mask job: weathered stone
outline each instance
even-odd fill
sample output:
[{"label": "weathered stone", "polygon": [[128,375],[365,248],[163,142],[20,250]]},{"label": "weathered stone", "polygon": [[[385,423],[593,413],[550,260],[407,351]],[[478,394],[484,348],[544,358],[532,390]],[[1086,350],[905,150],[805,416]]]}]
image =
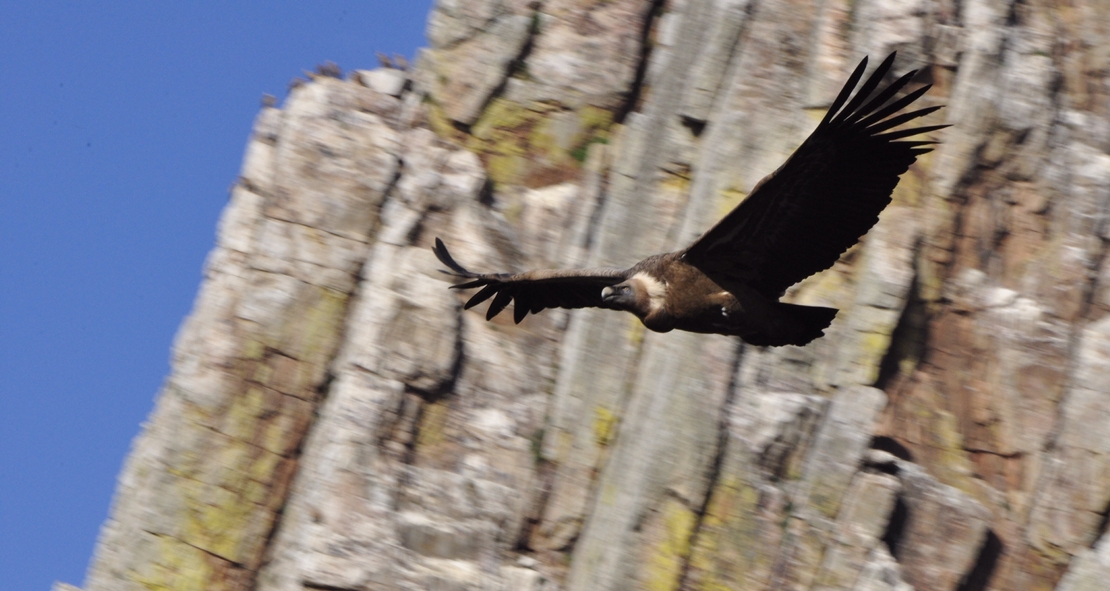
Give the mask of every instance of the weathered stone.
[{"label": "weathered stone", "polygon": [[892,543],[894,554],[902,568],[906,580],[917,589],[955,590],[973,566],[985,541],[990,515],[988,511],[968,495],[957,489],[940,483],[919,466],[906,462],[899,462],[899,479],[902,484],[902,492],[899,498],[905,505],[905,520],[899,536]]},{"label": "weathered stone", "polygon": [[854,581],[875,576],[860,573],[873,566],[877,559],[876,551],[885,552],[881,539],[888,526],[897,495],[901,488],[899,481],[895,477],[884,474],[859,473],[844,496],[844,502],[837,518],[833,541],[828,545],[814,586],[816,590],[850,589]]},{"label": "weathered stone", "polygon": [[1032,547],[1054,561],[1063,564],[1095,543],[1110,502],[1110,444],[1104,437],[1092,435],[1110,430],[1110,402],[1106,395],[1106,378],[1110,373],[1110,318],[1104,318],[1087,326],[1080,338],[1072,382],[1062,403],[1060,431],[1054,449],[1047,459],[1041,473],[1041,488],[1033,502],[1028,535]]},{"label": "weathered stone", "polygon": [[788,497],[784,489],[788,481],[795,479],[814,429],[828,404],[819,397],[780,393],[753,393],[741,396],[731,411],[723,458],[690,553],[687,583],[691,588],[763,589],[770,584],[781,545],[787,536],[783,526],[787,518]]},{"label": "weathered stone", "polygon": [[494,92],[510,74],[510,65],[520,57],[531,36],[536,16],[521,1],[501,0],[439,0],[429,19],[427,35],[432,47],[421,54],[421,65],[431,73],[432,85],[427,90],[449,119],[465,125],[473,124]]},{"label": "weathered stone", "polygon": [[375,91],[389,96],[400,97],[408,81],[405,71],[392,68],[379,68],[374,70],[357,70],[356,73],[360,78],[361,82]]},{"label": "weathered stone", "polygon": [[553,102],[575,111],[587,106],[615,112],[623,107],[633,86],[642,50],[641,46],[645,27],[651,17],[652,3],[639,0],[620,0],[604,1],[552,0],[541,4],[534,26],[536,31],[531,49],[521,66],[522,70],[509,82],[506,92],[507,99],[520,103],[539,102]]},{"label": "weathered stone", "polygon": [[869,559],[855,585],[851,587],[852,591],[914,591],[914,588],[902,579],[901,570],[898,563],[890,554],[886,547],[880,545],[873,550]]},{"label": "weathered stone", "polygon": [[[323,79],[296,92],[288,103],[276,136],[268,135],[276,113],[265,110],[254,144],[270,147],[249,151],[244,185],[234,190],[196,307],[174,343],[174,370],[124,472],[111,519],[105,525],[87,582],[87,589],[133,589],[162,586],[186,589],[236,589],[248,584],[261,561],[295,468],[296,450],[311,422],[318,393],[341,340],[347,307],[375,224],[376,210],[390,188],[396,166],[395,133],[373,112],[352,112],[339,119],[329,117],[328,109],[348,108],[358,101],[360,88],[336,80]],[[251,178],[269,171],[269,176],[255,183]]]},{"label": "weathered stone", "polygon": [[809,455],[801,476],[802,501],[825,517],[833,518],[841,511],[840,504],[850,483],[857,471],[871,437],[875,421],[886,399],[882,392],[873,388],[855,387],[839,390],[832,401],[829,410],[817,432],[812,451]]},{"label": "weathered stone", "polygon": [[1110,572],[1110,538],[1104,536],[1093,548],[1079,551],[1071,563],[1066,574],[1062,578],[1056,590],[1061,591],[1098,591],[1105,588]]}]

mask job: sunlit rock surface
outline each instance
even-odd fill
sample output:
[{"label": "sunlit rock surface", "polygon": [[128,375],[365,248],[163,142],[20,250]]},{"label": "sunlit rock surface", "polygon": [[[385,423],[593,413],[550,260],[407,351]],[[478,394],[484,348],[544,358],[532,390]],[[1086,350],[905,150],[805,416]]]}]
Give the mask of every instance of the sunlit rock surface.
[{"label": "sunlit rock surface", "polygon": [[[197,299],[175,342],[172,372],[129,457],[84,586],[85,590],[189,589],[822,590],[1099,590],[1110,577],[1106,528],[1110,494],[1110,262],[1106,255],[1110,201],[1110,7],[1096,3],[689,0],[440,0],[429,20],[429,43],[413,69],[357,70],[345,79],[317,76],[259,115]],[[508,314],[486,323],[483,309],[467,311],[427,247],[442,236],[460,263],[481,270],[623,265],[688,243],[742,199],[806,137],[862,55],[880,58],[898,49],[894,75],[920,67],[919,81],[935,84],[921,105],[946,104],[928,123],[953,123],[938,148],[905,174],[879,224],[833,268],[789,291],[790,301],[842,308],[826,337],[804,348],[759,349],[719,336],[647,333],[631,315],[602,311],[548,311],[514,326]]]}]

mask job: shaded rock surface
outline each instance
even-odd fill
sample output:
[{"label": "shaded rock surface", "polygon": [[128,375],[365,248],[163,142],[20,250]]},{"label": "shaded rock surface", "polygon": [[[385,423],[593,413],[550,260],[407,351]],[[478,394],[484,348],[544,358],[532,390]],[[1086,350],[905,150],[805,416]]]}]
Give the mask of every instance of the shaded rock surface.
[{"label": "shaded rock surface", "polygon": [[[1110,262],[1106,255],[1110,198],[1110,8],[1099,3],[745,0],[440,0],[429,19],[429,41],[412,70],[355,71],[348,79],[317,77],[259,115],[194,308],[175,340],[172,372],[126,463],[84,587],[87,591],[155,589],[862,590],[1096,589],[1110,574],[1105,528],[1110,507]],[[719,336],[647,333],[630,314],[553,310],[514,326],[507,314],[487,323],[479,310],[465,311],[427,247],[441,235],[462,264],[481,270],[623,265],[688,243],[738,202],[810,132],[862,54],[880,57],[897,48],[896,75],[916,67],[935,87],[922,102],[949,105],[930,122],[951,122],[941,145],[906,174],[878,225],[832,269],[791,289],[789,301],[842,309],[826,337],[804,348],[759,349]]]}]

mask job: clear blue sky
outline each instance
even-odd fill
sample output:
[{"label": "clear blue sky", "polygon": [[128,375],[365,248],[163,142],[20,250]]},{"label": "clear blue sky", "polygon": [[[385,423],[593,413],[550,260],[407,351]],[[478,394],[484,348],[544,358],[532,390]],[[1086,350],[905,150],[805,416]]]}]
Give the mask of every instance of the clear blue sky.
[{"label": "clear blue sky", "polygon": [[264,92],[284,99],[288,81],[328,59],[347,69],[377,67],[376,51],[411,56],[424,42],[423,29],[432,0],[273,2],[70,1],[0,2],[0,590],[46,590],[55,579],[80,585],[126,452],[168,371],[169,349],[174,332],[192,306],[205,256],[213,244],[216,221],[239,167],[249,130]]}]

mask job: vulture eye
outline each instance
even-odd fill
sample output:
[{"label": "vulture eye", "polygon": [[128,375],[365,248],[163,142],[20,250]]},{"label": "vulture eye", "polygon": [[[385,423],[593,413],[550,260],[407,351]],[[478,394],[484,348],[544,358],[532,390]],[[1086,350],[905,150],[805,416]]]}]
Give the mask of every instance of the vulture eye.
[{"label": "vulture eye", "polygon": [[621,294],[624,295],[630,295],[632,292],[632,288],[629,286],[622,286],[620,290]]}]

